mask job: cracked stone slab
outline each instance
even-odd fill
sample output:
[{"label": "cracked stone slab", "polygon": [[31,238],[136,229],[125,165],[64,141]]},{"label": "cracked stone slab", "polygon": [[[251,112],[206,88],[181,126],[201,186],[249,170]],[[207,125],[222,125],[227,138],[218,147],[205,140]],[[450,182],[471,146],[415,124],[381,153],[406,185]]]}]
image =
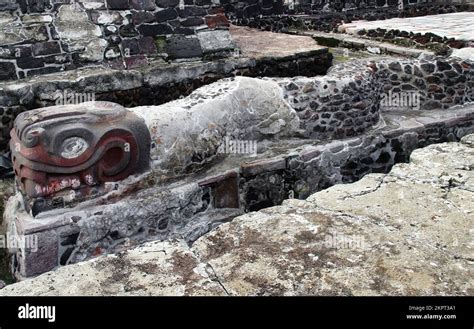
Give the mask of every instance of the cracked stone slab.
[{"label": "cracked stone slab", "polygon": [[389,174],[369,174],[356,183],[336,185],[312,195],[306,200],[287,199],[282,205],[246,214],[220,226],[210,233],[200,238],[190,247],[174,242],[153,242],[113,255],[101,256],[92,260],[59,268],[55,271],[5,287],[0,291],[0,295],[255,295],[474,295],[474,227],[473,223],[474,159],[474,135],[467,135],[458,143],[435,144],[413,151],[410,163],[395,165]]},{"label": "cracked stone slab", "polygon": [[151,242],[136,248],[116,254],[96,258],[90,261],[81,263],[76,266],[67,266],[52,272],[46,273],[34,279],[30,279],[10,286],[1,293],[16,295],[46,295],[50,296],[59,295],[139,295],[143,296],[152,295],[225,295],[225,292],[215,279],[211,269],[198,261],[195,255],[185,247],[176,242]]},{"label": "cracked stone slab", "polygon": [[306,200],[286,200],[283,205],[248,214],[218,228],[195,243],[194,248],[202,260],[211,264],[219,280],[230,294],[241,295],[472,295],[474,291],[474,261],[472,257],[474,248],[473,179],[474,150],[471,137],[464,138],[462,143],[444,143],[413,151],[410,164],[396,165],[388,175],[372,174],[353,184],[338,185],[312,195]]}]

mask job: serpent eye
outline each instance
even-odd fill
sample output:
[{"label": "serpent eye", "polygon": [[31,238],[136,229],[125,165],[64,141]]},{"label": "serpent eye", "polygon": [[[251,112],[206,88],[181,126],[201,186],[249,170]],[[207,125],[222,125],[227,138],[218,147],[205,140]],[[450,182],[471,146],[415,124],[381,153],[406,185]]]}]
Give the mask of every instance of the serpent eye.
[{"label": "serpent eye", "polygon": [[61,143],[60,153],[63,158],[70,159],[76,158],[83,154],[87,149],[89,145],[86,140],[80,137],[70,137],[64,140],[62,144]]}]

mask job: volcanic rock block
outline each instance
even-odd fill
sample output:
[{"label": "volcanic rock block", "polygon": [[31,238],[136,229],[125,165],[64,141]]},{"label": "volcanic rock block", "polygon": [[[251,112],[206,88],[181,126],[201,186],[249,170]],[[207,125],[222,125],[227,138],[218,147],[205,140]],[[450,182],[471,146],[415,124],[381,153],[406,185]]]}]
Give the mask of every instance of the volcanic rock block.
[{"label": "volcanic rock block", "polygon": [[17,116],[14,127],[11,132],[11,143],[12,157],[17,183],[26,200],[25,205],[35,214],[41,211],[85,199],[98,194],[104,189],[104,183],[123,180],[130,175],[142,172],[149,169],[150,135],[143,121],[133,113],[116,104],[104,102],[89,102],[76,105],[62,105],[25,112]]},{"label": "volcanic rock block", "polygon": [[233,79],[225,79],[198,89],[186,98],[158,106],[149,106],[137,107],[130,109],[136,114],[143,117],[149,128],[152,138],[152,150],[151,155],[153,169],[168,174],[177,174],[192,170],[214,160],[220,153],[219,149],[225,137],[246,141],[259,141],[264,139],[290,137],[298,134],[300,122],[296,113],[283,98],[283,92],[276,82],[243,77],[238,77]]}]

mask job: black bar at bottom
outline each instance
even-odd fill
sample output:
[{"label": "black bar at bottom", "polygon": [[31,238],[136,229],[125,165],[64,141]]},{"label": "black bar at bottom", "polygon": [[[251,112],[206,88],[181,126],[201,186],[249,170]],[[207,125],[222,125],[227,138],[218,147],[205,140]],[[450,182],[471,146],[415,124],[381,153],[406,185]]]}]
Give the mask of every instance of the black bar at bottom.
[{"label": "black bar at bottom", "polygon": [[65,328],[83,326],[88,328],[104,325],[108,327],[116,325],[121,328],[127,323],[133,323],[134,327],[160,327],[174,325],[217,326],[256,325],[260,322],[266,328],[273,323],[280,327],[290,322],[292,329],[304,325],[323,328],[344,325],[352,328],[356,326],[384,328],[386,326],[404,328],[474,328],[474,297],[297,297],[217,298],[197,297],[193,298],[157,297],[1,297],[0,301],[0,329],[6,329],[23,327],[34,328]]}]

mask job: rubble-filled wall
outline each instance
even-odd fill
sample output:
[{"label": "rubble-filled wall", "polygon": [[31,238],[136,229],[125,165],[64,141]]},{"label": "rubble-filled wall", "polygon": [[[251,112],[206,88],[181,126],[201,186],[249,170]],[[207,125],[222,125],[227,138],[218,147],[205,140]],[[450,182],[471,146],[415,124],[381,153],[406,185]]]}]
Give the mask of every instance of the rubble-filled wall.
[{"label": "rubble-filled wall", "polygon": [[225,10],[226,14],[230,19],[239,18],[248,18],[262,15],[263,16],[282,15],[285,11],[285,5],[283,0],[250,0],[244,1],[240,0],[220,0]]},{"label": "rubble-filled wall", "polygon": [[24,0],[20,1],[2,0],[0,4],[0,80],[10,80],[72,69],[90,64],[104,63],[113,68],[132,68],[145,65],[152,59],[170,59],[228,55],[234,47],[228,32],[228,21],[220,4],[207,0],[77,0]]},{"label": "rubble-filled wall", "polygon": [[417,60],[388,58],[376,62],[352,61],[332,67],[325,76],[311,78],[299,77],[277,80],[285,93],[285,98],[296,111],[301,121],[301,126],[307,137],[319,138],[323,136],[337,138],[352,136],[363,132],[379,121],[379,113],[400,109],[416,111],[425,110],[447,109],[453,106],[474,101],[474,66],[471,61],[437,58],[422,58]]},{"label": "rubble-filled wall", "polygon": [[439,5],[448,4],[463,4],[470,3],[470,0],[395,0],[286,0],[288,7],[310,9],[314,11],[322,10],[325,11],[342,11],[375,8],[383,8],[394,7],[398,9],[402,9],[413,6],[420,5],[426,5],[435,4]]},{"label": "rubble-filled wall", "polygon": [[366,20],[370,21],[387,19],[397,17],[410,17],[441,14],[474,10],[474,0],[469,0],[462,2],[449,0],[443,1],[444,0],[413,1],[408,2],[404,0],[404,6],[399,6],[398,0],[357,1],[299,0],[287,0],[284,6],[284,12],[290,14],[279,17],[269,16],[240,17],[231,20],[234,24],[247,26],[275,32],[286,32],[290,29],[302,29],[315,30],[329,32],[338,32],[338,28],[342,22],[347,23],[358,20]]},{"label": "rubble-filled wall", "polygon": [[[288,24],[288,17],[280,17],[275,21],[266,21],[260,17],[278,16],[285,13],[300,12],[328,15],[317,20],[319,28],[324,29],[345,20],[352,20],[350,10],[360,10],[363,19],[377,19],[399,14],[398,0],[334,1],[316,0],[306,1],[258,0],[19,0],[0,0],[0,81],[11,80],[68,70],[92,64],[105,64],[113,68],[128,69],[146,65],[153,59],[213,58],[232,55],[235,48],[228,30],[229,19],[239,24],[281,31]],[[431,5],[430,9],[423,9],[419,14],[431,14],[450,9],[439,7],[439,3],[453,3],[449,1],[421,1],[424,6]],[[403,10],[408,10],[419,1],[405,0]],[[383,11],[374,13],[373,8]],[[346,13],[338,14],[344,9]]]},{"label": "rubble-filled wall", "polygon": [[[337,183],[354,181],[371,172],[387,172],[395,162],[406,161],[413,148],[432,143],[458,139],[473,131],[472,87],[473,62],[454,59],[428,58],[408,61],[389,58],[378,62],[364,60],[347,63],[333,67],[324,77],[263,80],[239,77],[222,81],[200,88],[184,99],[159,106],[135,108],[128,110],[143,118],[150,136],[151,171],[130,176],[118,182],[111,182],[89,170],[91,162],[71,169],[68,165],[59,177],[51,175],[52,188],[43,199],[30,199],[49,206],[36,213],[25,210],[25,198],[19,193],[8,202],[4,217],[11,236],[37,234],[42,249],[38,253],[15,251],[13,266],[21,278],[31,276],[65,264],[77,262],[105,252],[116,251],[147,239],[161,239],[180,237],[191,243],[211,229],[245,211],[257,210],[280,203],[288,197],[303,198],[316,191]],[[55,134],[52,128],[20,131],[29,121],[23,116],[18,117],[12,137],[23,135],[22,144],[12,143],[14,169],[31,164],[31,171],[25,171],[25,178],[32,173],[50,174],[46,165],[54,156],[50,153],[43,158],[35,142],[44,144],[43,150],[58,145],[56,154],[69,153],[68,141],[70,136]],[[108,171],[127,157],[124,150],[120,157],[115,151],[114,164],[106,162],[103,168]],[[403,104],[391,97],[404,92],[416,103]],[[64,114],[56,125],[57,131],[65,131],[70,121]],[[100,146],[118,149],[116,138],[112,140],[104,139]],[[90,143],[83,133],[82,152],[76,158],[78,163]],[[416,87],[417,78],[426,84],[423,88],[405,90],[404,85]],[[120,126],[128,122],[107,120],[105,127]],[[54,117],[54,108],[36,110],[31,114],[43,112]],[[30,158],[35,155],[42,162],[24,161],[19,155]],[[68,179],[83,173],[87,173],[74,181],[79,184],[69,185]],[[443,103],[433,108],[429,103],[433,98]],[[353,138],[328,141],[325,137],[349,137]],[[449,98],[450,88],[462,96]],[[430,85],[437,85],[443,90],[429,91]],[[39,124],[48,115],[35,115]],[[35,181],[42,192],[45,181]],[[55,136],[53,144],[42,136]],[[23,182],[22,172],[17,172],[17,179]],[[128,143],[131,158],[133,152],[132,143]],[[236,147],[226,146],[228,138]],[[107,176],[122,174],[117,170]],[[145,145],[144,138],[136,137]]]}]

